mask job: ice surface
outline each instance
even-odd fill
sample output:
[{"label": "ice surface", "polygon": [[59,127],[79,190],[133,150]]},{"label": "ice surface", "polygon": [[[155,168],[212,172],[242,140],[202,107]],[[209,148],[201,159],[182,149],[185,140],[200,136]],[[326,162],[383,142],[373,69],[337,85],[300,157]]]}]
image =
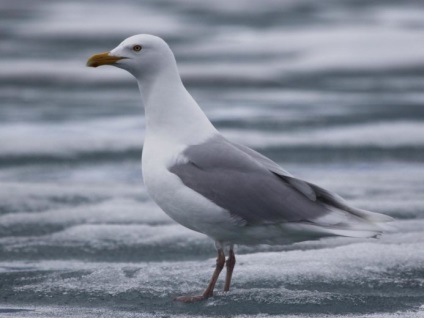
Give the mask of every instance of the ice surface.
[{"label": "ice surface", "polygon": [[[411,242],[402,244],[380,243],[375,240],[336,247],[282,252],[267,252],[242,255],[237,257],[238,262],[233,291],[227,294],[219,293],[217,297],[207,301],[203,306],[210,312],[217,312],[225,307],[252,304],[283,305],[299,307],[318,306],[327,306],[328,302],[356,303],[367,302],[376,297],[382,300],[388,297],[413,295],[423,287],[424,281],[413,273],[421,273],[424,265],[424,255],[416,252],[423,244]],[[0,267],[5,272],[21,273],[27,276],[32,273],[38,276],[37,281],[30,280],[14,288],[14,292],[25,295],[34,293],[45,299],[59,294],[65,297],[88,297],[94,301],[99,301],[104,298],[122,299],[136,297],[141,300],[147,298],[167,303],[171,310],[174,305],[168,303],[172,295],[197,292],[202,289],[211,270],[213,259],[205,261],[160,262],[136,263],[110,263],[67,261],[11,262],[1,262]],[[383,289],[387,295],[378,295]],[[149,307],[155,307],[153,302]],[[222,287],[222,281],[218,287]]]},{"label": "ice surface", "polygon": [[265,147],[281,145],[312,146],[327,146],[334,147],[343,146],[347,147],[370,146],[384,147],[409,146],[420,146],[424,145],[424,141],[421,137],[424,133],[424,127],[421,122],[394,122],[393,121],[386,123],[383,122],[379,123],[356,125],[350,127],[345,125],[344,126],[298,132],[292,132],[290,135],[285,132],[278,134],[274,132],[254,131],[245,132],[230,130],[224,130],[223,134],[234,140],[240,141],[246,137],[250,146],[255,147]]},{"label": "ice surface", "polygon": [[[122,151],[131,148],[141,149],[143,141],[143,123],[141,118],[128,117],[124,118],[114,118],[114,120],[99,120],[86,122],[79,120],[74,122],[60,123],[53,123],[50,125],[41,125],[13,124],[13,129],[7,125],[2,125],[0,132],[2,136],[1,142],[3,155],[53,154],[58,154],[66,156],[75,153],[80,153],[107,150]],[[33,138],[29,140],[24,137],[32,134]]]},{"label": "ice surface", "polygon": [[[130,318],[161,318],[170,316],[166,312],[144,313],[123,311],[97,308],[83,307],[76,309],[74,307],[60,306],[40,306],[36,308],[26,307],[8,307],[0,308],[0,313],[13,313],[13,317],[23,318],[32,317],[61,317],[74,316],[90,318],[100,317],[111,318],[117,317]],[[302,317],[307,318],[313,317],[316,318],[402,318],[406,317],[411,318],[420,318],[424,315],[422,311],[410,311],[406,312],[401,312],[378,314],[339,315],[323,314],[302,315]],[[262,313],[256,314],[245,314],[231,316],[235,318],[268,318],[272,316]],[[220,315],[205,315],[196,313],[189,316],[193,318],[208,317],[228,317],[224,314]],[[294,318],[298,318],[298,315],[293,315],[280,313],[277,317]],[[187,317],[187,314],[173,314],[172,317],[181,318]]]}]

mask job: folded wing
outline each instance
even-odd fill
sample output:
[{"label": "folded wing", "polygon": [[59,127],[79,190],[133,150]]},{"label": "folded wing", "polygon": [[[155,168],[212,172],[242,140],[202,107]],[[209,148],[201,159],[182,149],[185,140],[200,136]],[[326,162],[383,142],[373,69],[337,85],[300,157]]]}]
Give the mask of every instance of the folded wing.
[{"label": "folded wing", "polygon": [[169,168],[171,172],[177,175],[186,186],[199,193],[227,211],[243,225],[268,224],[291,222],[302,222],[335,229],[351,229],[352,222],[362,225],[361,230],[372,231],[376,229],[370,223],[390,221],[391,217],[350,207],[342,198],[326,190],[315,185],[294,177],[271,160],[247,147],[230,142],[220,135],[216,135],[204,143],[187,147],[183,153],[184,159]]}]

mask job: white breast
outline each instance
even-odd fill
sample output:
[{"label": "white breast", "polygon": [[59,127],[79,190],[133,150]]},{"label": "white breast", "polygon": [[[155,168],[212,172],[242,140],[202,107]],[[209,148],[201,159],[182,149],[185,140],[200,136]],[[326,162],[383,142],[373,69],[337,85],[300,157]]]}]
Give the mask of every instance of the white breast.
[{"label": "white breast", "polygon": [[216,240],[223,240],[229,235],[229,231],[233,233],[235,224],[227,211],[224,210],[198,193],[185,186],[179,178],[168,170],[168,167],[178,162],[188,160],[181,154],[187,145],[183,145],[152,136],[147,136],[144,145],[142,160],[142,170],[145,185],[151,197],[161,208],[166,213],[173,219],[184,226],[191,229],[205,234]]}]

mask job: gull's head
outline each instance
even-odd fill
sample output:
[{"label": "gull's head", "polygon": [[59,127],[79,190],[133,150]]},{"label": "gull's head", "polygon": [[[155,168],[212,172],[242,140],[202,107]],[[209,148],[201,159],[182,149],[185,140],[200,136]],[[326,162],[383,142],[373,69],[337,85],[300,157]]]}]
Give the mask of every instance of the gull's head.
[{"label": "gull's head", "polygon": [[92,55],[87,62],[87,66],[92,67],[96,67],[104,65],[112,65],[126,70],[138,79],[150,75],[154,75],[154,74],[170,64],[175,64],[175,59],[171,50],[165,41],[156,36],[145,34],[140,34],[129,37],[115,48],[108,52]]}]

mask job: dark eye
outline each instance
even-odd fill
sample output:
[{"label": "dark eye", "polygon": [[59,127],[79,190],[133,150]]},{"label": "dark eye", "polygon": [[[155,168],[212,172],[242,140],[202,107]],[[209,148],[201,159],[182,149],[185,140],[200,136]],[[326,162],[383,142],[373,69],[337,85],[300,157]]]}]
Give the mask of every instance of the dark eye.
[{"label": "dark eye", "polygon": [[133,51],[137,52],[141,51],[142,47],[141,45],[134,45],[132,49],[133,49]]}]

